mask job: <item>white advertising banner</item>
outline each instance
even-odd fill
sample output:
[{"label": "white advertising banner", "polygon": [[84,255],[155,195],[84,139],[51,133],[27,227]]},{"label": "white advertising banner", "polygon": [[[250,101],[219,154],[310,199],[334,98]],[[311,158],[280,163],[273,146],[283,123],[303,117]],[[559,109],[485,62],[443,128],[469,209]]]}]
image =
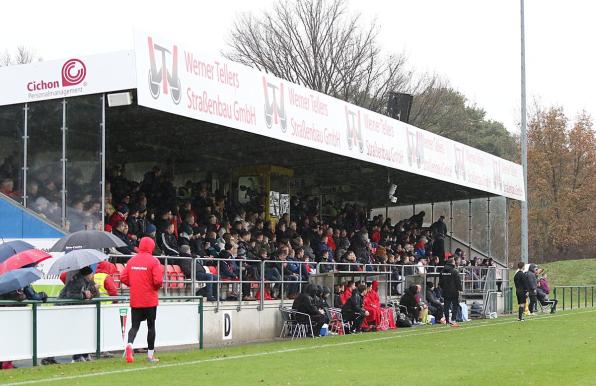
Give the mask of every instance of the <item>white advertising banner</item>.
[{"label": "white advertising banner", "polygon": [[183,42],[137,31],[135,38],[138,102],[144,106],[265,136],[292,143],[341,155],[520,200],[525,199],[522,166],[401,122],[239,64],[228,61],[218,55],[202,52],[199,45],[187,45]]},{"label": "white advertising banner", "polygon": [[135,73],[134,54],[130,51],[73,58],[66,60],[44,61],[23,65],[8,66],[0,68],[0,106],[4,105],[84,95],[135,88],[136,84]]}]

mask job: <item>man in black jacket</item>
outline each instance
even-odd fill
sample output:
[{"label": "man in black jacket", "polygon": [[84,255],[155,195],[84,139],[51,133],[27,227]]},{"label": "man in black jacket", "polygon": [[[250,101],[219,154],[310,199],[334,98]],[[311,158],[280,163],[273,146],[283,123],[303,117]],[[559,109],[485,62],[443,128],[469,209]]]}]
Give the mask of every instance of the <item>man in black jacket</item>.
[{"label": "man in black jacket", "polygon": [[450,311],[452,311],[452,318],[455,320],[459,310],[459,294],[462,290],[462,285],[459,272],[456,268],[454,259],[451,257],[441,271],[439,281],[439,287],[441,288],[444,301],[444,307],[443,307],[445,319],[447,324],[451,324],[454,328],[460,326],[454,321],[450,323]]},{"label": "man in black jacket", "polygon": [[530,264],[528,270],[525,274],[526,282],[526,288],[528,292],[529,300],[529,309],[530,315],[534,315],[536,313],[537,301],[537,285],[536,268],[537,268],[535,264]]},{"label": "man in black jacket", "polygon": [[363,297],[366,293],[367,288],[365,284],[360,284],[350,297],[342,307],[342,315],[344,322],[352,322],[351,332],[359,332],[361,324],[365,317],[369,315],[368,311],[364,310],[363,305]]},{"label": "man in black jacket", "polygon": [[523,271],[524,265],[523,261],[517,264],[518,269],[514,277],[514,282],[515,286],[518,305],[518,320],[523,322],[523,314],[527,297],[526,277]]},{"label": "man in black jacket", "polygon": [[311,284],[307,284],[299,296],[294,300],[292,308],[301,313],[296,315],[296,320],[300,323],[309,323],[308,314],[310,317],[310,321],[312,324],[312,332],[314,336],[319,336],[321,328],[328,321],[323,310],[317,306],[316,295],[316,287]]},{"label": "man in black jacket", "polygon": [[444,221],[446,217],[440,216],[438,220],[430,226],[431,234],[433,239],[432,248],[432,252],[433,256],[439,256],[442,260],[445,255],[445,245],[444,240],[447,234],[447,227]]}]

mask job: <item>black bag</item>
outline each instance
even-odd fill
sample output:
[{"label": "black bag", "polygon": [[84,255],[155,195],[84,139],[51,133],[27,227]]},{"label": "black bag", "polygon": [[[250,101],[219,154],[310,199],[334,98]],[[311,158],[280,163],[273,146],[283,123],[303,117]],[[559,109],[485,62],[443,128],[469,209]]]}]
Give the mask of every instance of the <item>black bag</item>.
[{"label": "black bag", "polygon": [[401,313],[397,313],[397,326],[400,327],[412,327],[412,323],[411,321],[405,314]]}]

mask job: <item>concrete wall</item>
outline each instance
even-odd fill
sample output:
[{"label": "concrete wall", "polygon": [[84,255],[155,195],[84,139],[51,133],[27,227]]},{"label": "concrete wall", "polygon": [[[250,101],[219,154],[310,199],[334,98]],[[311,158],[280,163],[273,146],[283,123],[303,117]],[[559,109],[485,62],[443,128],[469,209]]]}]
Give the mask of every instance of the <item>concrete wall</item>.
[{"label": "concrete wall", "polygon": [[[220,303],[220,308],[216,311],[215,306],[207,303],[204,309],[204,342],[205,346],[214,346],[233,345],[250,342],[271,340],[279,336],[281,328],[281,317],[279,309],[279,302],[272,302],[269,304],[265,304],[265,308],[261,312],[257,308],[257,302],[244,302],[241,311],[237,311],[237,303],[229,303]],[[231,339],[224,339],[224,316],[227,312],[231,320]]]}]

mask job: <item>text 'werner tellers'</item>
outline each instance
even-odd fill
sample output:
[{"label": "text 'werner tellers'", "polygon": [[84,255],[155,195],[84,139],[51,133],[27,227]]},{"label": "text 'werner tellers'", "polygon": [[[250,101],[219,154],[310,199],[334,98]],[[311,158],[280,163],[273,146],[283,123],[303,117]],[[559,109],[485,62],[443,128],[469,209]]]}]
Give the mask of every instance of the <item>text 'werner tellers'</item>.
[{"label": "text 'werner tellers'", "polygon": [[196,76],[199,77],[211,80],[216,80],[220,83],[231,86],[236,88],[240,88],[239,76],[237,72],[232,71],[227,63],[221,63],[217,60],[210,63],[202,61],[194,56],[193,54],[185,51],[185,65],[187,72]]}]

